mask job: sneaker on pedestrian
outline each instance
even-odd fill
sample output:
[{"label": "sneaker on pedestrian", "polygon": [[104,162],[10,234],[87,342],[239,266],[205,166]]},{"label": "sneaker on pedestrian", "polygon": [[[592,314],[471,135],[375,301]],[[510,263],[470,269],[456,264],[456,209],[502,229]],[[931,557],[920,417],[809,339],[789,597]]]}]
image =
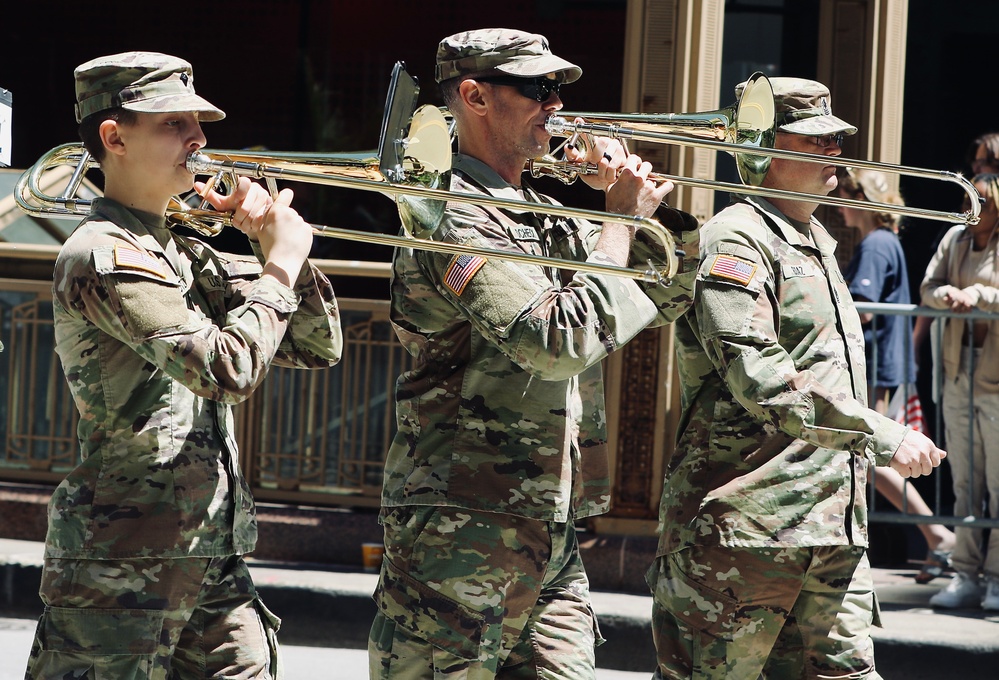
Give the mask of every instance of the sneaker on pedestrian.
[{"label": "sneaker on pedestrian", "polygon": [[999,577],[989,575],[986,579],[985,595],[981,602],[982,608],[988,611],[999,611]]},{"label": "sneaker on pedestrian", "polygon": [[[977,576],[961,572],[957,572],[948,585],[931,597],[929,601],[931,606],[951,609],[956,608],[976,608],[981,605],[983,596],[983,589]],[[996,604],[999,609],[999,585],[997,583],[995,592],[997,596]]]}]

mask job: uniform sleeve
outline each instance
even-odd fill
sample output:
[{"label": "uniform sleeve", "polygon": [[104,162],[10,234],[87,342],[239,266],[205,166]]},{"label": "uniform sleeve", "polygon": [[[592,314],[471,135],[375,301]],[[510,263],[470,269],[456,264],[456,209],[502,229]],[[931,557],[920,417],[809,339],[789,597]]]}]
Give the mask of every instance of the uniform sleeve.
[{"label": "uniform sleeve", "polygon": [[[853,396],[850,386],[825,386],[811,370],[798,368],[794,357],[780,344],[777,323],[781,318],[773,268],[776,259],[765,256],[761,246],[750,242],[718,241],[704,252],[695,287],[694,305],[697,328],[706,352],[734,398],[758,420],[816,446],[861,454],[881,465],[887,464],[904,437],[905,428],[867,408]],[[828,331],[838,332],[834,320],[830,320]]]},{"label": "uniform sleeve", "polygon": [[[221,276],[200,276],[197,291],[201,305],[190,303],[185,285],[158,260],[109,235],[87,249],[63,250],[56,268],[54,284],[55,295],[64,308],[92,323],[102,331],[133,349],[141,357],[199,396],[232,404],[245,400],[263,379],[298,303],[293,291],[270,277],[258,277],[253,285],[242,288],[237,296],[231,296],[232,286]],[[224,323],[218,323],[200,311],[205,307],[224,311]]]},{"label": "uniform sleeve", "polygon": [[[495,258],[484,258],[419,251],[417,255],[426,274],[440,293],[461,311],[484,337],[521,368],[544,380],[564,380],[597,363],[644,328],[656,315],[655,307],[636,282],[623,277],[575,272],[564,284],[554,269]],[[500,224],[497,218],[480,207],[464,204],[450,204],[443,223],[436,235],[444,241],[515,252],[531,252],[531,242],[517,241],[517,223]],[[600,253],[592,252],[586,261],[609,265],[614,263]]]},{"label": "uniform sleeve", "polygon": [[[288,325],[273,361],[276,365],[293,368],[319,368],[331,366],[337,363],[342,356],[343,342],[341,324],[338,306],[332,286],[326,276],[308,260],[293,285],[298,307],[288,320]],[[239,281],[239,285],[254,285],[256,277]],[[258,244],[253,244],[259,259],[263,261]]]},{"label": "uniform sleeve", "polygon": [[651,284],[645,283],[641,284],[648,296],[657,307],[658,313],[651,326],[660,326],[670,323],[683,314],[689,309],[693,299],[693,287],[699,263],[700,234],[697,221],[692,215],[663,205],[655,216],[666,229],[672,241],[665,243],[642,230],[637,235],[631,252],[631,265],[637,269],[647,268],[651,262],[653,267],[667,259],[664,248],[670,248],[678,259],[676,272],[670,281]]}]

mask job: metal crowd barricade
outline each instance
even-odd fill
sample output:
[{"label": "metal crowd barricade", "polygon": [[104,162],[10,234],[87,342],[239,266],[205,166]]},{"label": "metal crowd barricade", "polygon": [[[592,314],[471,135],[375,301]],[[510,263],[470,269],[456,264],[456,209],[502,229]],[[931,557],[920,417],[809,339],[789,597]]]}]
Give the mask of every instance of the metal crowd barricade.
[{"label": "metal crowd barricade", "polygon": [[[395,429],[393,392],[396,375],[410,368],[412,359],[390,329],[388,301],[339,297],[345,344],[342,363],[329,369],[306,371],[275,366],[251,398],[236,407],[237,437],[242,465],[259,501],[356,507],[378,507],[384,455]],[[54,349],[51,281],[0,277],[0,338],[5,346],[0,355],[0,482],[54,486],[75,466],[80,452],[76,431],[79,416]],[[388,287],[389,265],[384,263],[360,263],[331,260],[314,261],[329,275],[381,279],[372,284]],[[57,247],[42,254],[54,261]]]},{"label": "metal crowd barricade", "polygon": [[[999,527],[999,518],[982,517],[983,508],[954,509],[950,514],[942,514],[942,498],[941,475],[934,471],[934,500],[927,500],[934,513],[928,516],[910,513],[905,505],[900,513],[876,510],[874,484],[869,485],[870,520],[877,522],[904,524],[939,524],[980,528]],[[967,313],[959,313],[920,306],[865,302],[855,302],[858,313],[870,313],[874,315],[872,323],[876,329],[878,316],[895,315],[910,317],[929,317],[935,319],[960,318],[970,327],[973,322],[979,320],[991,321],[999,319],[999,314],[975,310]],[[930,340],[933,346],[932,363],[938,369],[933,371],[936,403],[933,431],[938,444],[944,429],[942,410],[942,400],[944,373],[942,360],[944,322],[932,324]],[[972,453],[975,439],[974,420],[969,417],[969,446],[967,451],[952,450],[945,445],[949,458],[959,455],[970,457],[970,473],[973,478],[976,473]],[[871,372],[876,372],[878,359],[877,347],[871,347]],[[974,380],[969,386],[969,409],[974,409]],[[970,357],[969,376],[974,374],[973,357]],[[919,366],[919,370],[933,370],[932,366]],[[972,333],[967,334],[970,346]],[[907,384],[899,389],[910,389]],[[910,394],[904,394],[907,402]],[[907,343],[907,354],[911,346]],[[905,356],[907,364],[910,357]]]}]

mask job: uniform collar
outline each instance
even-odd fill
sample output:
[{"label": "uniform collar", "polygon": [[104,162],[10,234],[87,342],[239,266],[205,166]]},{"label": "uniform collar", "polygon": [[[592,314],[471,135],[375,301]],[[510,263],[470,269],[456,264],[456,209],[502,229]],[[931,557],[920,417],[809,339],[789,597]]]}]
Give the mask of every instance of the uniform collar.
[{"label": "uniform collar", "polygon": [[[521,201],[527,200],[524,195],[530,195],[530,191],[525,182],[522,193],[521,188],[508,183],[492,168],[478,159],[461,153],[454,155],[453,169],[471,179],[488,194],[494,197],[510,200]],[[502,209],[513,214],[518,214],[530,211],[507,208]]]},{"label": "uniform collar", "polygon": [[163,252],[168,243],[172,240],[173,234],[166,226],[166,216],[156,215],[143,211],[132,209],[112,199],[105,197],[94,198],[91,210],[91,214],[115,223],[130,232],[144,248],[150,251]]},{"label": "uniform collar", "polygon": [[757,196],[735,195],[732,200],[740,200],[750,204],[758,211],[766,216],[777,228],[781,237],[791,245],[817,248],[823,256],[833,256],[837,245],[836,241],[825,229],[813,215],[809,220],[809,234],[804,234],[782,213],[771,203],[763,197]]}]

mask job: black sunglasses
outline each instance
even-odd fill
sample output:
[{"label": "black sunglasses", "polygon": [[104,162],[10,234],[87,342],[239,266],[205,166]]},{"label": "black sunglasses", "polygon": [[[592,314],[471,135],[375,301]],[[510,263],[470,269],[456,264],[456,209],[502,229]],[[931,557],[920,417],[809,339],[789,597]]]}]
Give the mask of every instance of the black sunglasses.
[{"label": "black sunglasses", "polygon": [[812,141],[818,146],[823,149],[828,147],[833,143],[834,143],[841,148],[845,137],[844,133],[839,133],[835,134],[830,134],[812,137]]},{"label": "black sunglasses", "polygon": [[556,80],[544,77],[526,78],[511,76],[493,76],[489,77],[475,78],[475,81],[510,86],[516,88],[521,95],[539,102],[546,102],[553,92],[558,97],[560,89],[560,83]]}]

